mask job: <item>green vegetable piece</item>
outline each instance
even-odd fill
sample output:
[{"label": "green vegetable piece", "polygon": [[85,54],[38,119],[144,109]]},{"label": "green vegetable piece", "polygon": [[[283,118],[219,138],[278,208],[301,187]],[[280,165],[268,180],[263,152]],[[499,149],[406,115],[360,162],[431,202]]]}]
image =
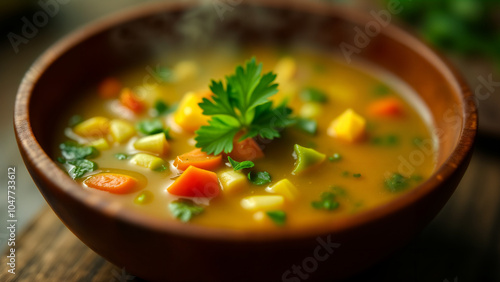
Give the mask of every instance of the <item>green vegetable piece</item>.
[{"label": "green vegetable piece", "polygon": [[284,226],[286,222],[287,216],[285,212],[280,210],[275,210],[277,211],[267,211],[266,214],[276,225],[280,226]]},{"label": "green vegetable piece", "polygon": [[275,108],[269,98],[278,92],[277,86],[274,82],[276,75],[271,72],[262,75],[262,64],[257,64],[255,58],[250,59],[244,66],[238,66],[233,74],[226,77],[226,86],[220,81],[212,81],[210,88],[214,94],[211,99],[203,98],[203,102],[199,104],[204,115],[213,116],[208,125],[203,126],[195,132],[196,147],[209,154],[230,153],[233,149],[233,141],[237,133],[243,130],[247,132],[239,140],[258,136],[271,140],[275,138],[280,138],[280,130],[291,125],[296,121],[290,117],[291,111],[284,102]]},{"label": "green vegetable piece", "polygon": [[389,94],[390,92],[390,88],[387,86],[383,84],[380,84],[375,87],[374,87],[373,91],[376,96],[385,96]]},{"label": "green vegetable piece", "polygon": [[165,136],[166,141],[167,140],[171,140],[172,138],[170,135],[170,128],[166,128],[163,132]]},{"label": "green vegetable piece", "polygon": [[91,146],[83,146],[75,142],[69,141],[62,143],[59,147],[61,151],[63,157],[67,160],[76,160],[88,158],[93,158],[98,156],[99,155],[99,151],[95,148]]},{"label": "green vegetable piece", "polygon": [[168,170],[168,167],[164,165],[162,165],[158,167],[153,169],[153,171],[160,172],[162,172]]},{"label": "green vegetable piece", "polygon": [[310,119],[298,118],[296,122],[295,127],[306,133],[307,133],[311,135],[315,135],[317,132],[317,122],[314,120]]},{"label": "green vegetable piece", "polygon": [[335,196],[336,195],[331,192],[323,192],[320,196],[320,200],[318,201],[313,201],[311,204],[312,207],[319,210],[323,209],[329,211],[330,211],[334,210],[338,208],[340,204],[335,200]]},{"label": "green vegetable piece", "polygon": [[294,156],[298,160],[296,160],[294,169],[292,172],[293,175],[299,174],[311,168],[319,165],[326,159],[326,155],[319,152],[313,149],[309,148],[303,147],[295,143],[294,148]]},{"label": "green vegetable piece", "polygon": [[173,216],[183,222],[187,222],[191,220],[194,216],[196,216],[200,214],[204,211],[204,208],[195,204],[191,201],[187,200],[177,200],[179,201],[174,201],[169,204],[169,209]]},{"label": "green vegetable piece", "polygon": [[154,198],[154,194],[150,191],[147,190],[143,191],[139,194],[139,196],[138,194],[134,200],[134,203],[140,205],[144,205],[152,202]]},{"label": "green vegetable piece", "polygon": [[119,160],[125,160],[129,158],[129,156],[123,153],[118,153],[114,155],[115,158]]},{"label": "green vegetable piece", "polygon": [[174,76],[173,77],[173,72],[172,70],[168,68],[163,66],[158,66],[160,67],[157,67],[154,73],[154,77],[158,80],[162,82],[170,82]]},{"label": "green vegetable piece", "polygon": [[371,143],[375,145],[386,146],[388,147],[398,145],[399,143],[399,137],[395,135],[391,134],[384,136],[380,136],[374,137],[371,139]]},{"label": "green vegetable piece", "polygon": [[147,135],[151,135],[163,132],[164,128],[163,127],[163,123],[158,119],[153,119],[151,120],[145,120],[141,121],[137,124],[137,128],[142,134]]},{"label": "green vegetable piece", "polygon": [[398,173],[395,173],[391,175],[391,177],[385,180],[385,185],[387,189],[391,192],[399,192],[404,190],[409,187],[409,179],[405,177]]},{"label": "green vegetable piece", "polygon": [[250,168],[254,167],[254,163],[250,161],[248,161],[238,162],[234,160],[230,157],[228,155],[228,159],[230,163],[234,170],[235,171],[241,170],[243,169]]},{"label": "green vegetable piece", "polygon": [[247,176],[250,181],[251,182],[256,185],[264,185],[271,182],[271,177],[269,173],[265,171],[261,172],[249,172]]},{"label": "green vegetable piece", "polygon": [[73,116],[69,119],[68,124],[71,127],[73,127],[77,125],[83,121],[84,120],[82,116],[78,115],[75,115]]},{"label": "green vegetable piece", "polygon": [[168,106],[165,102],[161,100],[157,100],[154,105],[155,112],[156,116],[160,116],[166,114],[168,111]]},{"label": "green vegetable piece", "polygon": [[341,160],[342,160],[342,156],[338,153],[334,153],[333,156],[332,156],[327,159],[331,162],[337,162]]},{"label": "green vegetable piece", "polygon": [[309,87],[303,90],[300,94],[300,99],[305,102],[307,102],[326,103],[328,100],[327,95],[322,91],[315,88]]},{"label": "green vegetable piece", "polygon": [[73,179],[77,179],[82,177],[87,173],[95,171],[97,169],[97,165],[95,162],[85,159],[78,159],[74,160],[71,160],[66,163],[72,166],[68,172],[68,173]]},{"label": "green vegetable piece", "polygon": [[352,175],[354,176],[352,177],[359,178],[362,176],[360,173],[356,173]]}]

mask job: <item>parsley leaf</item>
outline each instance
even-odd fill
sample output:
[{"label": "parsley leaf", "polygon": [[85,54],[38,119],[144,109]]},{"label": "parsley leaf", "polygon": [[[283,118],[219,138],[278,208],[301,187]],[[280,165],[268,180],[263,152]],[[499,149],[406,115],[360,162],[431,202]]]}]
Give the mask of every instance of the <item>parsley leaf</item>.
[{"label": "parsley leaf", "polygon": [[311,204],[312,207],[316,209],[322,209],[330,211],[333,210],[337,209],[339,207],[339,203],[335,200],[335,194],[331,192],[323,192],[320,196],[320,200],[318,201],[313,201]]},{"label": "parsley leaf", "polygon": [[159,133],[163,131],[163,123],[158,119],[154,119],[150,120],[145,120],[141,121],[137,124],[137,128],[142,134],[147,135],[151,135]]},{"label": "parsley leaf", "polygon": [[160,116],[167,113],[169,109],[167,104],[162,100],[157,100],[154,105],[155,113],[156,116]]},{"label": "parsley leaf", "polygon": [[394,173],[389,178],[385,180],[385,184],[386,188],[388,188],[390,192],[398,192],[406,189],[409,185],[409,179],[398,173]]},{"label": "parsley leaf", "polygon": [[251,182],[256,185],[263,185],[271,182],[271,177],[269,173],[265,171],[261,172],[249,172],[248,174],[248,178],[250,181]]},{"label": "parsley leaf", "polygon": [[75,142],[69,141],[62,143],[59,147],[61,151],[63,157],[67,160],[75,160],[80,159],[97,157],[99,155],[99,151],[94,147],[90,146],[83,146]]},{"label": "parsley leaf", "polygon": [[239,140],[260,136],[266,139],[272,139],[280,137],[279,130],[290,125],[294,122],[290,115],[292,111],[283,104],[273,108],[273,103],[267,99],[277,93],[277,84],[272,84],[277,76],[271,72],[262,75],[262,64],[257,64],[254,57],[243,66],[236,67],[235,73],[226,77],[226,85],[221,81],[211,81],[210,89],[214,94],[211,99],[204,98],[199,105],[203,111],[204,115],[213,116],[208,124],[196,131],[196,146],[206,153],[218,155],[222,152],[229,153],[233,150],[233,141],[237,133],[241,131],[245,132]]},{"label": "parsley leaf", "polygon": [[317,132],[317,123],[315,120],[302,118],[298,118],[295,126],[302,131],[311,135],[315,135]]},{"label": "parsley leaf", "polygon": [[287,216],[285,212],[280,210],[275,210],[277,211],[267,211],[266,214],[276,225],[281,226],[285,225],[287,217]]},{"label": "parsley leaf", "polygon": [[187,222],[193,217],[200,214],[204,211],[204,208],[195,204],[191,201],[185,200],[177,200],[179,201],[174,201],[169,204],[169,208],[171,212],[174,217],[179,219],[183,222]]},{"label": "parsley leaf", "polygon": [[97,169],[97,165],[95,162],[85,159],[77,159],[75,160],[71,160],[66,163],[72,166],[68,172],[70,176],[74,179],[80,178],[84,176],[86,173],[95,171]]},{"label": "parsley leaf", "polygon": [[238,162],[234,160],[230,157],[228,155],[228,159],[230,163],[234,170],[235,171],[254,167],[254,163],[252,161],[248,161]]},{"label": "parsley leaf", "polygon": [[307,102],[326,103],[328,100],[327,95],[322,91],[318,89],[310,87],[308,87],[303,90],[300,94],[300,99],[305,102]]}]

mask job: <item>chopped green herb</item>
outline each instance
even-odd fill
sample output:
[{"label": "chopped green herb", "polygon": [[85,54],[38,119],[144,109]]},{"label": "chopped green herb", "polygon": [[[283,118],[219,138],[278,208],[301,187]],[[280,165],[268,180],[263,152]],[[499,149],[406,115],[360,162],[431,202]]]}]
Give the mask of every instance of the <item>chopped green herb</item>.
[{"label": "chopped green herb", "polygon": [[66,163],[72,166],[68,172],[68,173],[73,179],[77,179],[82,177],[87,173],[95,171],[97,169],[97,165],[95,162],[85,159],[78,159],[74,160],[71,160]]},{"label": "chopped green herb", "polygon": [[394,173],[389,178],[385,180],[385,184],[386,188],[388,188],[390,192],[398,192],[408,188],[409,184],[409,179],[405,177],[398,173]]},{"label": "chopped green herb", "polygon": [[250,181],[251,182],[256,185],[263,185],[271,182],[271,177],[269,173],[265,171],[261,172],[249,172],[248,174],[248,178]]},{"label": "chopped green herb", "polygon": [[125,160],[129,158],[130,157],[126,154],[122,153],[118,153],[114,155],[115,158],[119,160]]},{"label": "chopped green herb", "polygon": [[248,161],[238,162],[234,160],[230,157],[228,155],[228,159],[230,163],[234,170],[235,171],[254,167],[254,163],[252,161]]},{"label": "chopped green herb", "polygon": [[310,87],[303,89],[301,93],[300,94],[300,99],[305,102],[307,102],[326,103],[328,100],[327,95],[322,91],[318,89]]},{"label": "chopped green herb", "polygon": [[145,190],[146,191],[142,191],[139,195],[138,194],[134,200],[134,203],[137,204],[142,205],[147,204],[153,201],[154,197],[154,195],[151,191]]},{"label": "chopped green herb", "polygon": [[359,178],[362,176],[360,173],[356,173],[352,175],[354,176],[352,177]]},{"label": "chopped green herb", "polygon": [[156,68],[155,77],[160,80],[164,82],[169,82],[171,81],[173,77],[172,73],[174,73],[169,68],[162,66],[160,66]]},{"label": "chopped green herb", "polygon": [[75,142],[69,141],[62,143],[59,147],[61,151],[63,157],[67,160],[74,160],[97,157],[99,155],[99,151],[94,147],[90,146],[83,146]]},{"label": "chopped green herb", "polygon": [[320,200],[318,201],[313,201],[311,204],[312,207],[316,209],[322,209],[330,211],[333,210],[337,209],[339,207],[339,203],[335,200],[335,196],[336,195],[331,192],[323,192],[320,196]]},{"label": "chopped green herb", "polygon": [[342,156],[340,154],[336,153],[335,153],[327,159],[331,162],[337,162],[341,160],[342,160]]},{"label": "chopped green herb", "polygon": [[177,218],[183,222],[187,222],[191,220],[191,218],[202,213],[204,210],[204,208],[195,204],[191,201],[187,200],[177,200],[179,201],[174,201],[169,204],[169,208],[172,214],[175,218]]},{"label": "chopped green herb", "polygon": [[155,112],[156,116],[160,116],[166,114],[168,111],[168,106],[165,102],[161,100],[157,100],[154,105]]},{"label": "chopped green herb", "polygon": [[158,168],[152,169],[157,172],[162,172],[168,169],[168,167],[164,165],[159,166]]},{"label": "chopped green herb", "polygon": [[151,135],[159,133],[163,131],[163,123],[158,119],[154,119],[150,120],[145,120],[138,122],[137,127],[137,128],[142,134],[147,135]]},{"label": "chopped green herb", "polygon": [[310,134],[311,135],[315,135],[317,132],[317,123],[315,120],[302,118],[298,118],[296,122],[295,127],[306,133]]},{"label": "chopped green herb", "polygon": [[347,177],[350,175],[349,171],[343,171],[342,174],[342,176]]},{"label": "chopped green herb", "polygon": [[211,99],[203,98],[203,102],[199,104],[203,111],[204,115],[213,116],[208,125],[202,127],[196,131],[196,147],[209,154],[230,153],[233,149],[233,140],[238,132],[245,130],[246,132],[239,140],[258,136],[270,140],[280,137],[280,130],[291,125],[295,122],[290,116],[291,110],[283,103],[273,108],[273,104],[268,98],[277,93],[277,84],[272,84],[277,76],[271,72],[261,75],[262,69],[262,64],[257,64],[255,58],[250,59],[244,66],[238,66],[233,74],[226,77],[226,88],[221,81],[212,81],[210,88],[214,95]]},{"label": "chopped green herb", "polygon": [[266,212],[266,214],[276,225],[280,226],[284,226],[286,222],[287,217],[285,212],[280,210],[275,210],[277,211],[270,211]]},{"label": "chopped green herb", "polygon": [[71,127],[73,127],[77,125],[83,121],[83,117],[79,115],[75,115],[73,116],[69,119],[68,124]]},{"label": "chopped green herb", "polygon": [[170,135],[170,128],[166,128],[163,132],[165,136],[166,140],[171,140],[172,138]]},{"label": "chopped green herb", "polygon": [[377,96],[384,96],[390,93],[390,88],[387,86],[383,84],[378,84],[373,90],[374,94]]},{"label": "chopped green herb", "polygon": [[66,159],[63,158],[63,157],[59,157],[56,159],[59,163],[64,164],[66,163]]},{"label": "chopped green herb", "polygon": [[380,136],[374,137],[371,139],[371,143],[375,145],[386,146],[391,147],[389,146],[394,146],[399,144],[399,137],[395,135],[391,134],[384,136]]}]

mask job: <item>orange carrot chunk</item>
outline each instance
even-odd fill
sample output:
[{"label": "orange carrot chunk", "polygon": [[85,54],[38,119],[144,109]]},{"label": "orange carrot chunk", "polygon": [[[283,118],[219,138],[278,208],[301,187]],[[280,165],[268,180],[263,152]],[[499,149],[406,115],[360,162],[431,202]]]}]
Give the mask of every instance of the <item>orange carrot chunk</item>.
[{"label": "orange carrot chunk", "polygon": [[134,178],[126,175],[113,173],[101,173],[94,175],[84,181],[84,184],[89,187],[105,191],[116,194],[125,194],[131,192],[135,186],[138,181]]},{"label": "orange carrot chunk", "polygon": [[244,161],[248,160],[251,161],[259,158],[263,158],[264,154],[255,140],[251,138],[248,138],[238,142],[239,137],[237,135],[233,143],[233,149],[229,156],[233,159],[237,161]]},{"label": "orange carrot chunk", "polygon": [[122,86],[121,82],[117,79],[112,77],[111,77],[104,79],[98,86],[98,93],[101,98],[106,99],[118,97],[120,93]]},{"label": "orange carrot chunk", "polygon": [[181,155],[177,157],[174,161],[174,166],[183,171],[187,169],[188,167],[193,166],[199,168],[213,171],[219,167],[222,163],[222,159],[221,155],[216,156],[207,154],[199,148],[189,152]]},{"label": "orange carrot chunk", "polygon": [[169,193],[174,195],[188,197],[213,197],[217,196],[220,192],[220,187],[218,179],[216,173],[214,172],[198,168],[194,166],[189,166],[174,183],[170,185],[167,189]]},{"label": "orange carrot chunk", "polygon": [[135,94],[129,89],[128,88],[124,88],[121,92],[120,96],[120,100],[121,104],[131,110],[135,113],[138,114],[142,112],[145,108],[145,106],[143,102],[139,100]]},{"label": "orange carrot chunk", "polygon": [[398,99],[393,97],[388,97],[390,98],[386,98],[378,100],[369,105],[368,110],[369,115],[376,117],[400,117],[404,115],[404,111],[403,107],[401,103]]}]

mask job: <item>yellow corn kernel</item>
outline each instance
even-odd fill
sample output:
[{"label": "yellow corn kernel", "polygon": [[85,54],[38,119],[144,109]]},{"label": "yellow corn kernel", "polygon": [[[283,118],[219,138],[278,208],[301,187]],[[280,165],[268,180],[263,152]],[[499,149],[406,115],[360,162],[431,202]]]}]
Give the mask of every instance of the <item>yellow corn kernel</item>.
[{"label": "yellow corn kernel", "polygon": [[163,132],[160,133],[140,138],[134,144],[134,148],[138,150],[149,151],[147,152],[155,153],[161,155],[167,154],[169,149],[169,144]]},{"label": "yellow corn kernel", "polygon": [[130,163],[146,168],[153,170],[161,167],[164,163],[163,159],[162,159],[158,157],[147,154],[141,153],[135,155],[131,158]]},{"label": "yellow corn kernel", "polygon": [[184,130],[189,132],[193,132],[200,128],[203,125],[207,125],[208,123],[209,117],[204,115],[202,110],[198,104],[202,102],[202,98],[208,95],[200,95],[193,92],[188,92],[190,93],[185,94],[181,101],[177,110],[174,115],[174,122],[178,125]]},{"label": "yellow corn kernel", "polygon": [[115,119],[110,121],[110,132],[112,137],[114,141],[119,143],[123,143],[127,141],[133,136],[137,133],[136,132],[133,125],[126,121],[117,119]]},{"label": "yellow corn kernel", "polygon": [[224,193],[231,194],[237,193],[243,190],[248,187],[248,181],[246,175],[240,172],[232,170],[223,171],[223,172],[219,174],[219,179],[222,185]]},{"label": "yellow corn kernel", "polygon": [[280,82],[284,82],[291,81],[295,76],[297,72],[297,66],[296,62],[293,58],[289,57],[282,57],[277,63],[274,69],[274,71],[277,75],[276,81]]},{"label": "yellow corn kernel", "polygon": [[322,107],[320,104],[313,102],[308,102],[304,104],[303,104],[301,108],[299,113],[300,117],[310,119],[318,117],[322,112]]},{"label": "yellow corn kernel", "polygon": [[282,207],[284,203],[284,197],[280,195],[271,195],[267,196],[251,196],[243,198],[240,203],[243,208],[247,210],[271,210],[278,209]]},{"label": "yellow corn kernel", "polygon": [[348,142],[354,142],[359,140],[365,135],[366,120],[351,109],[347,109],[338,117],[332,121],[327,131],[327,134],[332,137],[338,138]]},{"label": "yellow corn kernel", "polygon": [[109,120],[104,117],[94,117],[84,121],[77,125],[73,129],[74,133],[83,137],[103,137],[107,135],[109,131]]},{"label": "yellow corn kernel", "polygon": [[273,186],[269,186],[266,190],[268,192],[281,195],[287,199],[289,201],[295,201],[299,195],[299,192],[295,186],[286,178],[279,181],[275,184]]},{"label": "yellow corn kernel", "polygon": [[88,142],[88,146],[92,146],[96,148],[97,150],[101,151],[106,150],[110,148],[110,146],[108,142],[105,138],[102,138],[95,140],[89,143]]}]

